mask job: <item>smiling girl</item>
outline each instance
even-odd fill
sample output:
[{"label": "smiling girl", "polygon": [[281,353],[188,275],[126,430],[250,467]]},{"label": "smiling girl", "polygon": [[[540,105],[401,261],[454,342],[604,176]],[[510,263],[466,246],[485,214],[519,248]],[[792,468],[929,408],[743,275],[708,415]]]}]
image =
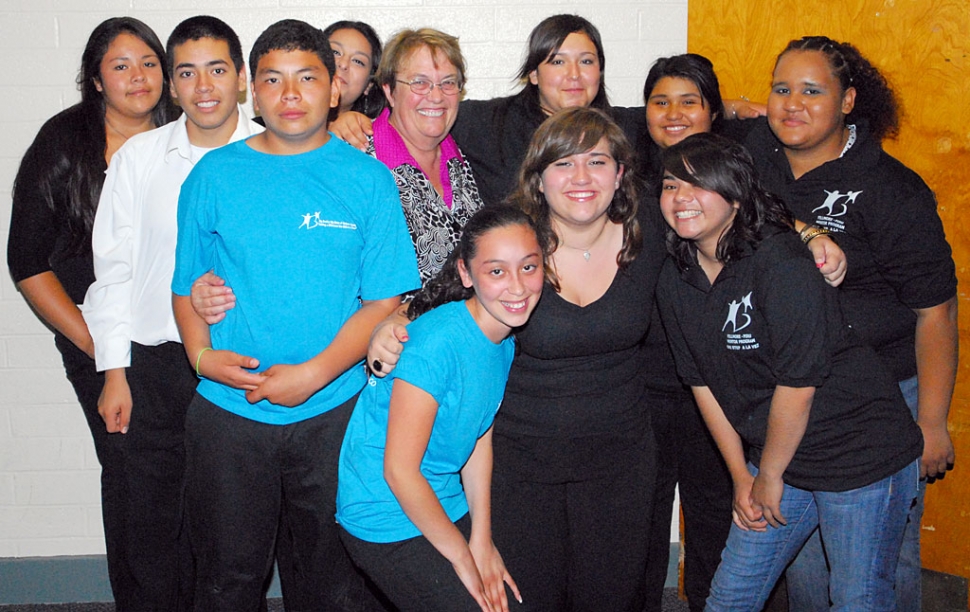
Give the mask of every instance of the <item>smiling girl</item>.
[{"label": "smiling girl", "polygon": [[336,69],[334,80],[340,91],[340,101],[336,111],[338,115],[350,111],[356,111],[374,119],[385,106],[384,95],[380,88],[375,86],[374,77],[382,55],[382,43],[374,28],[365,22],[341,20],[333,23],[324,29],[324,34],[328,39],[334,54]]},{"label": "smiling girl", "polygon": [[841,315],[836,289],[826,286],[794,229],[783,202],[760,187],[750,155],[740,146],[714,134],[697,134],[665,150],[661,208],[667,224],[668,259],[658,284],[657,297],[681,378],[691,387],[702,414],[730,470],[734,486],[734,523],[711,587],[706,610],[760,610],[778,577],[817,527],[831,563],[833,610],[894,610],[893,578],[908,511],[915,498],[921,437],[894,382],[875,353],[855,338]]},{"label": "smiling girl", "polygon": [[[881,140],[898,132],[899,116],[897,99],[883,75],[853,46],[818,35],[791,41],[777,59],[768,100],[768,122],[754,130],[746,142],[770,191],[779,194],[797,217],[818,227],[807,232],[832,231],[850,262],[851,271],[840,290],[845,317],[863,342],[873,347],[888,364],[925,439],[921,475],[931,478],[944,474],[954,461],[954,449],[946,426],[957,366],[957,308],[955,267],[932,192],[918,175],[882,150]],[[828,609],[824,588],[827,568],[816,538],[789,572],[789,592],[798,610]],[[921,573],[919,540],[924,482],[918,502],[910,514],[896,582],[899,610],[919,610]]]},{"label": "smiling girl", "polygon": [[348,426],[340,458],[337,519],[343,528],[341,535],[353,559],[398,608],[405,611],[508,610],[505,583],[520,600],[516,587],[491,539],[492,422],[501,403],[515,344],[509,334],[526,323],[541,295],[544,275],[543,256],[532,221],[518,209],[498,207],[480,211],[466,224],[463,236],[439,275],[425,286],[409,304],[409,316],[417,319],[407,327],[410,338],[394,371],[384,379],[372,378],[361,395]]},{"label": "smiling girl", "polygon": [[[101,468],[101,496],[108,570],[117,609],[178,609],[178,576],[172,548],[155,544],[167,526],[159,524],[160,498],[177,504],[178,494],[159,486],[157,480],[143,478],[129,454],[133,441],[119,434],[110,434],[97,408],[105,377],[96,371],[93,340],[77,305],[82,303],[89,285],[95,281],[91,245],[92,227],[108,164],[115,153],[129,137],[162,125],[176,117],[162,44],[148,25],[128,16],[102,21],[91,34],[83,52],[77,82],[82,100],[46,122],[23,157],[14,185],[7,260],[11,275],[22,295],[45,324],[54,330],[54,341],[89,426]],[[177,532],[178,524],[168,526]]]}]

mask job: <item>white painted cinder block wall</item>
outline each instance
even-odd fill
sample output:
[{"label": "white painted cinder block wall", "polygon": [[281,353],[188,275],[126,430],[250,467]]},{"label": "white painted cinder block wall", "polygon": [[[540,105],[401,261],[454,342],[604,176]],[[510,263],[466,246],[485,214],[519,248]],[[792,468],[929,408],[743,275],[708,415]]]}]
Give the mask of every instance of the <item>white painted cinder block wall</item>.
[{"label": "white painted cinder block wall", "polygon": [[[512,78],[523,56],[527,34],[542,18],[558,12],[577,12],[595,23],[604,37],[607,59],[606,84],[613,104],[629,106],[641,105],[641,87],[650,63],[657,57],[686,50],[687,0],[591,1],[579,3],[539,0],[529,2],[472,0],[149,0],[0,0],[0,65],[4,76],[0,87],[0,235],[8,235],[11,186],[21,157],[45,119],[79,100],[74,81],[84,43],[92,29],[106,17],[132,15],[152,26],[163,42],[177,23],[193,14],[208,13],[224,19],[238,31],[246,54],[263,28],[282,18],[300,18],[321,27],[341,18],[370,22],[384,39],[401,27],[430,26],[459,36],[469,65],[468,98],[487,98],[512,91]],[[99,468],[84,420],[62,369],[49,331],[33,316],[5,272],[0,275],[0,557],[96,554],[104,552],[99,505]]]}]

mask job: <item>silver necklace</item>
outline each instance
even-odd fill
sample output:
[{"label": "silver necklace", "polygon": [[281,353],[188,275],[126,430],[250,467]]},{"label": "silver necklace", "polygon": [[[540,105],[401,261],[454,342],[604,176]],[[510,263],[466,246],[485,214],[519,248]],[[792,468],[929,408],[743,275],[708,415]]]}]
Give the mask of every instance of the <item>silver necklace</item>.
[{"label": "silver necklace", "polygon": [[584,259],[588,264],[591,258],[591,249],[603,235],[606,229],[607,225],[604,225],[600,231],[588,247],[578,247],[566,244],[564,239],[562,244],[567,248],[581,252]]},{"label": "silver necklace", "polygon": [[564,243],[563,246],[569,249],[580,251],[585,261],[589,263],[591,256],[590,248],[584,248],[571,246]]}]

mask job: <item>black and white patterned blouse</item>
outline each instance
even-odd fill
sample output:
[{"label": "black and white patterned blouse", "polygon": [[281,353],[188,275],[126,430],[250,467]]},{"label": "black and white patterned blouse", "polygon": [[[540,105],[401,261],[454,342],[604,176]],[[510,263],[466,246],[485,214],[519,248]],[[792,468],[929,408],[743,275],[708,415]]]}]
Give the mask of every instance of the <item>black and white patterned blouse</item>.
[{"label": "black and white patterned blouse", "polygon": [[386,164],[394,175],[404,213],[415,249],[422,285],[438,273],[459,239],[463,228],[471,216],[483,206],[470,166],[449,134],[441,144],[441,181],[445,197],[439,195],[428,178],[408,150],[401,136],[389,122],[390,109],[385,109],[373,124],[373,133],[366,152]]}]

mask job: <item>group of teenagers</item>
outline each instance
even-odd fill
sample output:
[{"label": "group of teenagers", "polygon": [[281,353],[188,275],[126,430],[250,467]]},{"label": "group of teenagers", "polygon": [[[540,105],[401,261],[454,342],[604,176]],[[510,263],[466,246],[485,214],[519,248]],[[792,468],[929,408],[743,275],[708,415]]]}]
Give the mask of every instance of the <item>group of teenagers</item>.
[{"label": "group of teenagers", "polygon": [[[957,364],[956,273],[932,193],[920,177],[884,152],[880,142],[898,131],[898,103],[884,76],[851,45],[815,35],[792,41],[777,57],[765,106],[722,100],[712,63],[696,53],[657,59],[645,80],[643,108],[611,107],[603,78],[606,58],[598,29],[579,15],[553,15],[532,30],[514,96],[462,101],[467,69],[456,37],[429,28],[401,30],[384,44],[365,22],[340,21],[322,30],[299,20],[281,20],[260,34],[245,64],[237,35],[218,18],[198,15],[177,25],[164,48],[148,25],[129,17],[108,19],[90,34],[77,80],[83,100],[47,121],[26,153],[15,182],[8,249],[9,270],[26,300],[51,329],[90,428],[102,470],[102,506],[109,575],[118,610],[264,610],[265,587],[275,560],[287,610],[659,611],[668,564],[671,505],[679,483],[685,534],[685,587],[691,610],[760,610],[786,570],[791,610],[919,610],[919,525],[925,480],[942,476],[955,460],[946,422]],[[238,103],[249,90],[259,123]]]}]

